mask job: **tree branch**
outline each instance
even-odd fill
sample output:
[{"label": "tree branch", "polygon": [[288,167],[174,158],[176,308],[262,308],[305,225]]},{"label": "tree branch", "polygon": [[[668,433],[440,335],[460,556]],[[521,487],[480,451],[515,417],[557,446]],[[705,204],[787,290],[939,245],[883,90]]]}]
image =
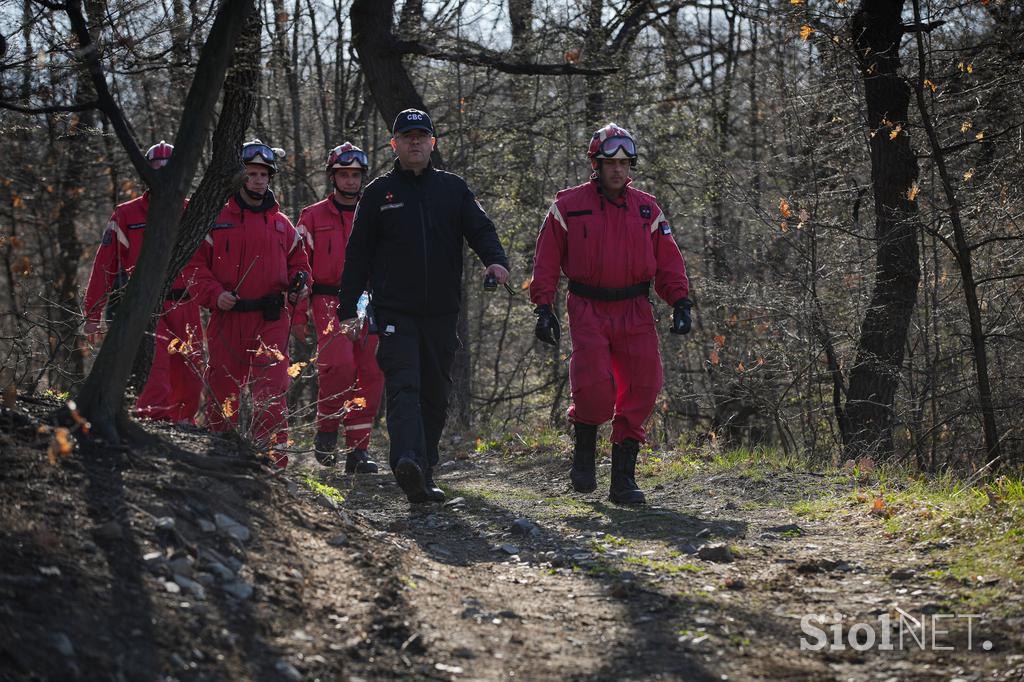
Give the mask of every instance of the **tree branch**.
[{"label": "tree branch", "polygon": [[20,106],[9,102],[0,101],[0,108],[27,114],[46,114],[68,112],[79,112],[98,108],[99,104],[97,101],[93,101],[71,105],[58,105],[36,108]]},{"label": "tree branch", "polygon": [[944,19],[931,22],[922,22],[910,24],[903,24],[901,27],[903,34],[922,33],[927,33],[945,24]]},{"label": "tree branch", "polygon": [[607,75],[618,71],[617,67],[581,67],[570,64],[539,64],[527,62],[514,62],[506,61],[501,54],[487,50],[481,47],[479,52],[470,52],[458,48],[448,51],[417,41],[407,40],[398,40],[393,43],[392,50],[400,54],[413,54],[444,61],[455,62],[467,65],[489,67],[505,73],[520,75]]},{"label": "tree branch", "polygon": [[80,5],[80,0],[75,0],[63,6],[70,21],[72,29],[81,47],[81,53],[96,90],[98,100],[97,105],[110,121],[119,140],[136,170],[147,185],[152,186],[156,176],[155,172],[148,164],[120,108],[114,99],[108,87],[96,44],[94,43]]}]

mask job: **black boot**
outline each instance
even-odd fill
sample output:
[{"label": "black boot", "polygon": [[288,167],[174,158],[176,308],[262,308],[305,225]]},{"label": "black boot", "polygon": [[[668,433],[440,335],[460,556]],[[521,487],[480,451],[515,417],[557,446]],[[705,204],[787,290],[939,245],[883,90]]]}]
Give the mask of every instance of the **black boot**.
[{"label": "black boot", "polygon": [[640,443],[634,439],[626,439],[620,444],[612,444],[612,467],[609,499],[613,502],[619,504],[645,504],[645,495],[638,487],[635,481],[635,467]]},{"label": "black boot", "polygon": [[326,432],[318,431],[315,437],[314,443],[315,451],[315,457],[318,463],[324,466],[333,466],[335,463],[335,452],[338,436],[337,432]]},{"label": "black boot", "polygon": [[593,492],[597,487],[595,458],[596,454],[597,426],[578,423],[574,423],[575,443],[570,478],[573,487],[577,492],[586,493]]},{"label": "black boot", "polygon": [[345,474],[362,473],[377,473],[378,467],[376,463],[369,458],[368,453],[365,449],[354,449],[347,454],[345,468]]},{"label": "black boot", "polygon": [[443,503],[446,498],[444,491],[439,488],[434,481],[432,475],[432,467],[428,467],[425,472],[425,486],[427,491],[428,501],[432,502]]},{"label": "black boot", "polygon": [[409,451],[400,456],[393,469],[397,481],[411,503],[424,503],[430,501],[430,494],[426,487],[426,479],[415,452]]}]

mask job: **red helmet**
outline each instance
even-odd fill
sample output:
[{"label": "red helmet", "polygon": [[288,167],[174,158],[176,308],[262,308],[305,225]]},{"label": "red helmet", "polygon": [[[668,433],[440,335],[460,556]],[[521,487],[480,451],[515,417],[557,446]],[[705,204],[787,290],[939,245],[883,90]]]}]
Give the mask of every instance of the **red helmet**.
[{"label": "red helmet", "polygon": [[160,142],[151,146],[147,151],[145,155],[147,160],[151,161],[162,160],[168,160],[171,158],[174,146],[162,140]]},{"label": "red helmet", "polygon": [[592,168],[597,169],[597,159],[628,158],[631,166],[635,166],[637,161],[637,153],[636,146],[633,136],[626,130],[613,123],[609,123],[595,132],[591,139],[587,154],[591,161]]},{"label": "red helmet", "polygon": [[279,170],[277,164],[278,159],[284,157],[284,150],[279,148],[272,148],[264,144],[259,139],[255,139],[242,145],[241,157],[243,164],[259,164],[267,166],[271,175],[276,174]]},{"label": "red helmet", "polygon": [[326,165],[326,171],[329,173],[338,168],[343,168],[353,166],[358,166],[364,174],[369,171],[368,158],[365,152],[350,142],[347,141],[333,149],[329,153]]}]

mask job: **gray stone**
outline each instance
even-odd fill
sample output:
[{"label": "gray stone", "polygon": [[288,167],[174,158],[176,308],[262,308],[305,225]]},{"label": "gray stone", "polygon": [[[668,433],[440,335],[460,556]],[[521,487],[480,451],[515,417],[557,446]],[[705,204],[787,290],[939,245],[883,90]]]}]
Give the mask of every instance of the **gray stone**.
[{"label": "gray stone", "polygon": [[293,682],[300,682],[303,678],[302,674],[289,662],[282,660],[278,660],[275,664],[275,670],[281,675],[283,679]]},{"label": "gray stone", "polygon": [[156,518],[155,525],[156,530],[161,531],[171,531],[175,529],[176,525],[175,519],[173,517],[165,516],[165,517]]},{"label": "gray stone", "polygon": [[348,545],[348,536],[344,533],[339,533],[328,540],[327,543],[332,546],[338,547],[342,547]]},{"label": "gray stone", "polygon": [[182,575],[174,575],[174,582],[182,588],[188,590],[198,600],[205,600],[206,597],[205,590],[202,585]]},{"label": "gray stone", "polygon": [[522,518],[515,520],[512,524],[510,529],[513,535],[517,535],[525,537],[535,534],[539,532],[539,527],[528,519]]},{"label": "gray stone", "polygon": [[456,497],[448,501],[443,505],[450,508],[459,506],[463,506],[467,503],[464,497]]},{"label": "gray stone", "polygon": [[253,593],[253,587],[246,582],[241,580],[236,580],[223,585],[223,589],[231,596],[240,601],[243,601],[251,597]]},{"label": "gray stone", "polygon": [[519,548],[515,545],[506,543],[499,546],[498,549],[510,555],[514,555],[519,553]]},{"label": "gray stone", "polygon": [[216,531],[216,525],[212,522],[206,519],[199,519],[198,524],[201,531],[205,533],[210,533]]},{"label": "gray stone", "polygon": [[698,557],[706,561],[725,563],[733,562],[734,557],[728,546],[724,544],[714,544],[701,547],[698,552]]},{"label": "gray stone", "polygon": [[195,577],[196,581],[205,587],[212,587],[216,581],[215,576],[210,573],[204,572],[199,572]]},{"label": "gray stone", "polygon": [[247,527],[228,516],[221,513],[216,513],[214,519],[217,528],[232,538],[243,543],[248,541],[251,537],[251,533]]},{"label": "gray stone", "polygon": [[187,577],[191,577],[194,573],[193,560],[190,556],[184,556],[173,559],[167,563],[168,565],[175,575],[179,575]]},{"label": "gray stone", "polygon": [[225,559],[225,565],[232,571],[236,573],[240,571],[243,565],[242,561],[237,558],[238,557],[230,556]]},{"label": "gray stone", "polygon": [[100,540],[113,541],[122,539],[124,533],[121,524],[114,519],[95,528],[93,532],[94,536]]},{"label": "gray stone", "polygon": [[317,498],[317,502],[322,506],[326,508],[331,510],[335,510],[338,508],[338,504],[335,499],[324,494],[320,494]]},{"label": "gray stone", "polygon": [[164,582],[164,587],[166,591],[172,594],[179,594],[181,591],[181,587],[175,582],[169,581]]},{"label": "gray stone", "polygon": [[66,657],[73,657],[75,654],[73,645],[69,637],[64,632],[56,632],[51,634],[50,638],[50,642],[57,652]]},{"label": "gray stone", "polygon": [[710,528],[705,527],[698,531],[694,538],[699,539],[710,536],[711,532]]},{"label": "gray stone", "polygon": [[767,533],[772,533],[790,535],[803,535],[805,531],[796,524],[786,524],[770,527],[765,529]]},{"label": "gray stone", "polygon": [[224,581],[230,581],[234,579],[235,573],[221,563],[216,561],[211,561],[207,566],[210,572],[217,576],[219,578]]}]

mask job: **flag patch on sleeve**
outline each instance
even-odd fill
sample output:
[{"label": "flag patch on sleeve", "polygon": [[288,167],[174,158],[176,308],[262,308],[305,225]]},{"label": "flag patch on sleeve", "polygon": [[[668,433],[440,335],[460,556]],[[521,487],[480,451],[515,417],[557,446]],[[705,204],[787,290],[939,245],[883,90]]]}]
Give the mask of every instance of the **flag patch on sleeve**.
[{"label": "flag patch on sleeve", "polygon": [[671,227],[667,221],[660,222],[660,230],[663,235],[671,235]]}]

